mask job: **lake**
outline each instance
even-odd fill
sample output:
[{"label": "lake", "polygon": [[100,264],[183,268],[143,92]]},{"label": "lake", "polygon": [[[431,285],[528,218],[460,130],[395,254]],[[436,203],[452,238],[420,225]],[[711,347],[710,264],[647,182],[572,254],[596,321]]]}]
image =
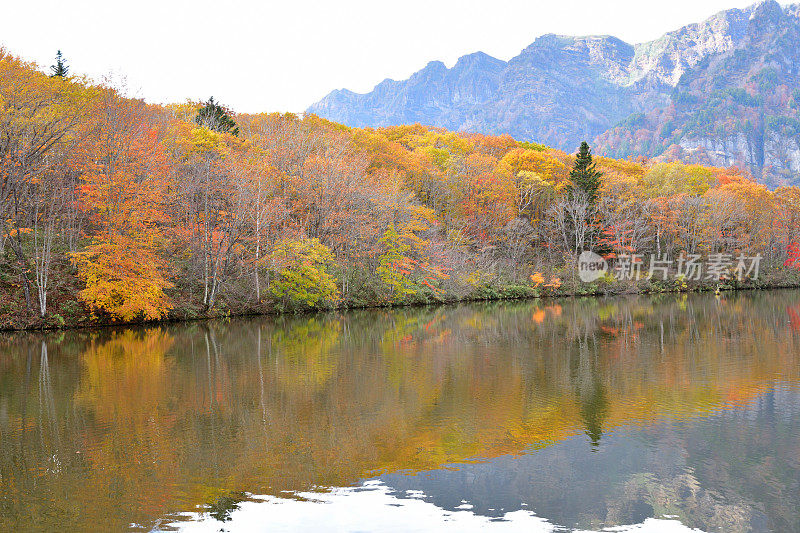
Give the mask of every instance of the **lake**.
[{"label": "lake", "polygon": [[237,319],[150,327],[0,335],[0,530],[373,531],[691,531],[800,531],[800,290],[695,295],[526,301]]}]

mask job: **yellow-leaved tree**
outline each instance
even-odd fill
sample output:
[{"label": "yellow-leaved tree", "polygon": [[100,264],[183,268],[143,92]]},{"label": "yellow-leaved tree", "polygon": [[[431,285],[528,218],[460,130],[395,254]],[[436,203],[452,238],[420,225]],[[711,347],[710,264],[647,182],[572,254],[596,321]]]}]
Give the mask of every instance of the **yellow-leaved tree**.
[{"label": "yellow-leaved tree", "polygon": [[397,232],[394,224],[390,224],[380,240],[385,252],[380,256],[380,265],[377,270],[382,282],[388,289],[391,301],[400,302],[406,297],[417,293],[418,287],[410,276],[416,267],[412,258],[407,255],[411,250],[411,246],[406,242],[407,238]]},{"label": "yellow-leaved tree", "polygon": [[135,240],[117,235],[110,235],[96,241],[79,252],[71,254],[71,259],[77,270],[78,277],[84,282],[86,288],[79,293],[80,299],[89,306],[93,314],[100,312],[106,312],[114,318],[129,321],[136,319],[155,320],[163,317],[171,307],[170,301],[164,290],[173,287],[161,274],[163,267],[161,260],[146,246]]},{"label": "yellow-leaved tree", "polygon": [[334,265],[334,258],[330,249],[314,237],[296,240],[287,239],[277,243],[269,257],[275,277],[270,281],[270,293],[286,307],[296,306],[313,308],[333,305],[340,299],[335,277],[328,271]]}]

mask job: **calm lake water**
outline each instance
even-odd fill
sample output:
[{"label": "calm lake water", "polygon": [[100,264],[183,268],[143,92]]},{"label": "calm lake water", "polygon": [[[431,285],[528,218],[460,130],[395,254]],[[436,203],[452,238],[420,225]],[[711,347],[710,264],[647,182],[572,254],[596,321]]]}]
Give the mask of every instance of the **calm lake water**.
[{"label": "calm lake water", "polygon": [[800,531],[800,291],[497,303],[194,323],[184,325],[0,336],[0,530],[35,530],[340,531],[520,531]]}]

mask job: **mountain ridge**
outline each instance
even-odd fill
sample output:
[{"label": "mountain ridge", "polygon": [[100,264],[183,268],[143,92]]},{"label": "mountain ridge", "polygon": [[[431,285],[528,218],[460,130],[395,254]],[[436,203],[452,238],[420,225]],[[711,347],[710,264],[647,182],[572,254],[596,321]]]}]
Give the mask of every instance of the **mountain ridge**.
[{"label": "mountain ridge", "polygon": [[726,10],[645,43],[631,44],[610,35],[571,36],[548,33],[539,37],[508,62],[478,51],[463,56],[449,69],[440,61],[432,61],[405,80],[383,80],[371,92],[360,94],[340,88],[308,108],[308,112],[354,127],[376,127],[414,123],[489,134],[509,134],[518,139],[544,143],[571,152],[583,140],[591,141],[598,153],[622,157],[643,157],[745,167],[759,180],[773,186],[800,181],[800,93],[792,95],[792,88],[800,87],[800,4],[782,6],[774,0],[764,0],[746,8]]}]

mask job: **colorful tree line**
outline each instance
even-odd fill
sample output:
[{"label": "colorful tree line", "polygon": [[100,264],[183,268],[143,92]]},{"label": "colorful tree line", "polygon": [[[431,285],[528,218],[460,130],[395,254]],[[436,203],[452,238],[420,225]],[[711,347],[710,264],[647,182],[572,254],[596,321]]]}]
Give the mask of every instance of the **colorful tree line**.
[{"label": "colorful tree line", "polygon": [[[615,290],[614,284],[582,286],[575,281],[575,259],[582,249],[600,250],[611,260],[631,252],[675,259],[683,254],[763,254],[767,283],[797,283],[796,249],[800,236],[800,189],[791,186],[771,191],[737,170],[650,161],[624,161],[592,156],[587,145],[576,156],[506,136],[488,136],[414,125],[375,129],[351,129],[310,115],[276,114],[239,115],[214,100],[161,106],[130,98],[114,87],[69,75],[62,58],[52,77],[5,51],[0,51],[0,234],[0,320],[3,326],[146,320],[293,309],[372,305]],[[636,290],[679,288],[636,279]]]}]

